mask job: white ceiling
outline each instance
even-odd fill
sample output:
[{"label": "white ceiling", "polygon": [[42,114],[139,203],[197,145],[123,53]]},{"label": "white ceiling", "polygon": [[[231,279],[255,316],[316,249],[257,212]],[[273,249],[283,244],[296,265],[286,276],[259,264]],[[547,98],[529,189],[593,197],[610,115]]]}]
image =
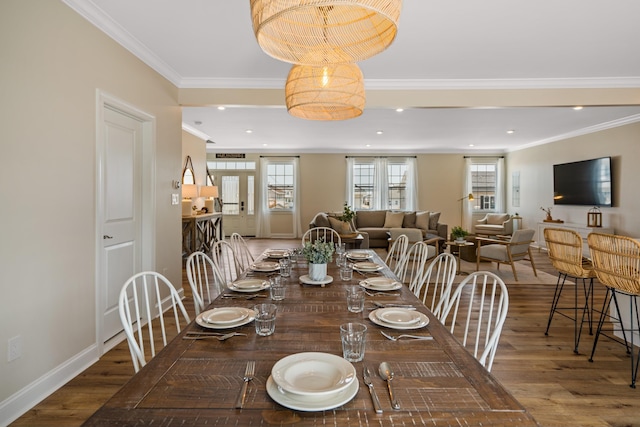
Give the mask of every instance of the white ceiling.
[{"label": "white ceiling", "polygon": [[[364,73],[366,90],[457,89],[640,88],[640,0],[482,0],[404,0],[397,38],[387,51],[359,64]],[[184,107],[183,128],[215,143],[207,146],[214,151],[250,152],[455,152],[508,151],[640,120],[640,106],[589,106],[579,112],[567,107],[471,108],[411,108],[399,113],[394,109],[403,105],[367,108],[361,117],[341,122],[314,122],[288,116],[282,101],[280,106],[234,105],[221,111],[211,107]],[[249,0],[62,0],[180,88],[282,89],[290,66],[263,53],[257,44],[251,26]]]}]

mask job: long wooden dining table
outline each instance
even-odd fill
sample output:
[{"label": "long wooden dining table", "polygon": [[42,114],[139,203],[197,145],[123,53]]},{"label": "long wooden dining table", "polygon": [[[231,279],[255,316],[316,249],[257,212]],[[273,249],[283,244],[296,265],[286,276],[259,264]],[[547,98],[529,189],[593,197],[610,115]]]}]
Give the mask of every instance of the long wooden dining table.
[{"label": "long wooden dining table", "polygon": [[[247,334],[223,341],[183,339],[185,333],[206,330],[193,321],[94,414],[84,425],[89,426],[121,425],[134,426],[463,426],[537,426],[536,421],[523,407],[459,342],[406,287],[382,295],[366,296],[364,313],[352,313],[347,310],[345,286],[363,281],[365,275],[355,272],[351,281],[342,281],[335,263],[328,265],[328,275],[334,280],[325,286],[302,284],[298,279],[307,274],[308,264],[300,262],[294,264],[288,281],[285,300],[276,302],[277,314],[275,333],[266,337],[256,335],[253,322],[231,330]],[[347,321],[367,324],[366,351],[363,361],[353,363],[357,373],[359,388],[353,399],[334,409],[315,411],[292,410],[277,403],[267,393],[267,382],[275,363],[287,356],[303,352],[319,352],[343,356],[339,326]],[[419,335],[432,336],[433,340],[388,340],[379,332],[384,331],[395,335],[403,332],[380,326],[368,319],[374,302],[410,304],[430,318],[427,327],[407,332]],[[395,374],[393,381],[400,409],[392,409],[385,382],[378,374],[378,364],[387,361]],[[207,308],[228,307],[253,307],[256,303],[270,302],[267,290],[266,297],[252,299],[219,297]],[[243,383],[243,375],[248,361],[256,361],[255,378],[249,382],[244,407],[235,410],[235,402]],[[375,412],[369,390],[362,378],[363,366],[371,368],[374,388],[384,411],[380,415]],[[396,277],[373,250],[372,261],[385,266],[378,274],[392,278]],[[251,277],[266,277],[266,273],[250,272]]]}]

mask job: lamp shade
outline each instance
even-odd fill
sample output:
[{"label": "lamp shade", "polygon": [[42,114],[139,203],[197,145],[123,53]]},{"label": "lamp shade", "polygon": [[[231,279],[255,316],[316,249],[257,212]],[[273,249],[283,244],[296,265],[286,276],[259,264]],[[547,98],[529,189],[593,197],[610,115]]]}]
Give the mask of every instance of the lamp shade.
[{"label": "lamp shade", "polygon": [[183,184],[182,187],[182,195],[183,199],[192,198],[197,198],[198,194],[197,185],[193,184]]},{"label": "lamp shade", "polygon": [[365,94],[363,76],[357,64],[333,64],[335,65],[319,66],[294,65],[291,69],[286,82],[285,89],[286,105],[290,114],[296,117],[312,120],[344,120],[360,116],[364,110],[365,102]]},{"label": "lamp shade", "polygon": [[216,186],[201,186],[200,189],[199,193],[200,197],[206,197],[204,198],[210,197],[217,198],[219,194],[218,191],[218,187]]},{"label": "lamp shade", "polygon": [[401,0],[250,0],[253,28],[258,44],[269,55],[282,61],[298,64],[315,65],[363,61],[385,50],[395,39],[402,4]]}]

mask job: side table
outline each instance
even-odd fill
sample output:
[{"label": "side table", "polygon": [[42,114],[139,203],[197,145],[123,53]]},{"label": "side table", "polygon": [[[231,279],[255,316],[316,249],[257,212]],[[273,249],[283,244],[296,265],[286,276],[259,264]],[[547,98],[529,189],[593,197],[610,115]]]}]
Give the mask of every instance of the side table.
[{"label": "side table", "polygon": [[457,253],[458,263],[457,270],[456,274],[463,275],[470,274],[468,273],[460,270],[460,266],[461,260],[460,256],[461,254],[461,249],[467,246],[473,246],[476,244],[472,242],[466,241],[447,241],[445,242],[448,246],[450,249],[450,253],[455,253],[452,250],[454,246],[458,248]]}]

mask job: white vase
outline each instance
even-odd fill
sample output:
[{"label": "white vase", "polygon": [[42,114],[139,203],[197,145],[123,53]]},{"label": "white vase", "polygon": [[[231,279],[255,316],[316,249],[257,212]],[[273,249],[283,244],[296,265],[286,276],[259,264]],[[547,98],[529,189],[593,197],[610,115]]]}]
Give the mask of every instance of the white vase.
[{"label": "white vase", "polygon": [[317,264],[309,263],[309,278],[314,281],[321,281],[325,279],[327,271],[327,264]]}]

